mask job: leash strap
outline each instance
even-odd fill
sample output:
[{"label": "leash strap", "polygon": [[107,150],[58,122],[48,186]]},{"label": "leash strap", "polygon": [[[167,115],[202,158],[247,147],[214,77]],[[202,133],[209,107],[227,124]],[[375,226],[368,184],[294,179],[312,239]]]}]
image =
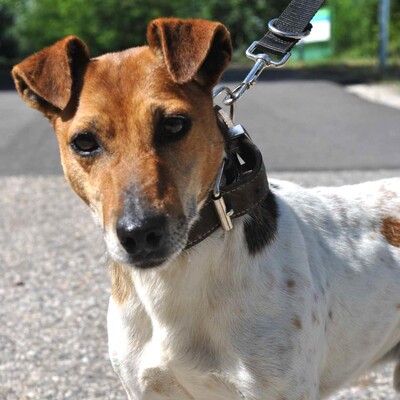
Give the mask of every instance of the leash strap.
[{"label": "leash strap", "polygon": [[264,36],[258,41],[255,50],[265,53],[265,52],[274,54],[282,58],[287,54],[300,39],[308,35],[312,29],[311,20],[322,5],[325,0],[292,0],[279,17],[271,21],[268,25],[268,30]]},{"label": "leash strap", "polygon": [[255,61],[254,66],[241,84],[228,94],[224,100],[224,105],[231,106],[253,85],[254,85],[264,69],[269,66],[280,67],[284,65],[291,55],[290,51],[297,42],[310,34],[312,27],[311,20],[315,14],[325,1],[323,0],[292,0],[287,7],[278,18],[271,20],[268,24],[268,30],[264,36],[258,41],[252,43],[246,52],[246,56]]}]

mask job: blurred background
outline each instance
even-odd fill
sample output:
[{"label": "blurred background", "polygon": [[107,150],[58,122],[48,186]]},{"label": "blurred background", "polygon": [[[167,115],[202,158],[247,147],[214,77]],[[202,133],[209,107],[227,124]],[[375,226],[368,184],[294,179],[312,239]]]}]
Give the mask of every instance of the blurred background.
[{"label": "blurred background", "polygon": [[[165,1],[147,0],[0,0],[0,65],[4,69],[24,57],[52,43],[62,37],[71,34],[77,35],[87,42],[93,56],[144,44],[147,23],[152,19],[161,16],[171,16],[203,18],[222,21],[230,30],[235,51],[235,63],[243,63],[244,59],[244,51],[252,41],[261,38],[266,28],[266,22],[279,15],[285,5],[282,0],[215,0],[201,1],[171,0]],[[315,21],[329,23],[329,33],[297,48],[291,62],[293,68],[295,60],[328,65],[343,65],[355,67],[364,67],[371,75],[375,72],[373,68],[378,65],[380,50],[385,50],[389,72],[393,74],[400,63],[400,2],[396,0],[326,0],[324,9]],[[382,39],[387,45],[387,49],[382,49]]]}]

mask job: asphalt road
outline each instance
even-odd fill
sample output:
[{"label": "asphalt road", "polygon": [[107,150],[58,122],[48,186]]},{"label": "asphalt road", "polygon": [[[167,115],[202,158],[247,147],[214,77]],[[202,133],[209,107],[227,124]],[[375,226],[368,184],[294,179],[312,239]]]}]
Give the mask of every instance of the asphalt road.
[{"label": "asphalt road", "polygon": [[[344,91],[342,86],[330,82],[312,81],[282,81],[280,82],[260,82],[239,101],[236,121],[243,124],[263,152],[268,169],[275,171],[315,171],[372,169],[391,169],[400,167],[400,112],[396,109],[370,103]],[[0,175],[41,174],[60,174],[61,170],[59,162],[56,141],[48,122],[37,112],[28,108],[18,97],[16,92],[0,92],[0,108],[1,128],[0,145]]]},{"label": "asphalt road", "polygon": [[[126,398],[109,362],[107,352],[106,313],[109,290],[107,263],[101,236],[84,204],[73,194],[61,176],[55,139],[48,124],[38,113],[25,107],[14,92],[0,92],[0,206],[0,399],[9,400],[39,399],[44,400],[90,400],[95,399],[122,400]],[[400,114],[398,110],[372,104],[344,92],[340,86],[324,82],[281,82],[277,83],[261,83],[241,102],[237,120],[244,124],[262,149],[270,176],[294,181],[308,186],[323,185],[338,185],[400,175]],[[333,400],[371,399],[400,400],[391,388],[391,366],[383,373],[369,376],[361,385],[340,392]],[[372,386],[364,387],[367,381]]]}]

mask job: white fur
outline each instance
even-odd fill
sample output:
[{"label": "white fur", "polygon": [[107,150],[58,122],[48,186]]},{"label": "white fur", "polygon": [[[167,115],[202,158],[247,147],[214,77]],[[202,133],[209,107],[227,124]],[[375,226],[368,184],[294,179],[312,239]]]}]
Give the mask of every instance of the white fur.
[{"label": "white fur", "polygon": [[244,217],[235,221],[233,231],[225,233],[218,231],[165,266],[147,270],[131,269],[134,290],[128,301],[119,306],[111,297],[108,318],[109,344],[111,360],[127,391],[130,400],[236,399],[295,400],[318,400],[325,397],[384,358],[400,343],[400,248],[390,245],[380,231],[383,218],[390,217],[400,219],[400,179],[387,180],[337,188],[305,189],[290,183],[270,180],[280,188],[273,190],[276,195],[279,210],[278,229],[274,240],[255,256],[249,255],[243,231]]}]

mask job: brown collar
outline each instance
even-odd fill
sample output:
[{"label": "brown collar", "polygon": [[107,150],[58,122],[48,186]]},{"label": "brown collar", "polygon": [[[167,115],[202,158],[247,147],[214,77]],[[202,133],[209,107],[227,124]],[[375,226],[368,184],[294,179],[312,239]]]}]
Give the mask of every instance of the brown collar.
[{"label": "brown collar", "polygon": [[[269,193],[269,187],[265,169],[260,151],[251,140],[247,133],[241,125],[234,126],[231,120],[220,108],[216,106],[216,113],[220,128],[227,145],[226,151],[229,156],[222,164],[214,189],[200,211],[200,216],[191,229],[186,248],[190,248],[203,240],[220,227],[227,231],[233,228],[231,220],[246,214],[264,201]],[[220,185],[225,181],[224,186]]]}]

